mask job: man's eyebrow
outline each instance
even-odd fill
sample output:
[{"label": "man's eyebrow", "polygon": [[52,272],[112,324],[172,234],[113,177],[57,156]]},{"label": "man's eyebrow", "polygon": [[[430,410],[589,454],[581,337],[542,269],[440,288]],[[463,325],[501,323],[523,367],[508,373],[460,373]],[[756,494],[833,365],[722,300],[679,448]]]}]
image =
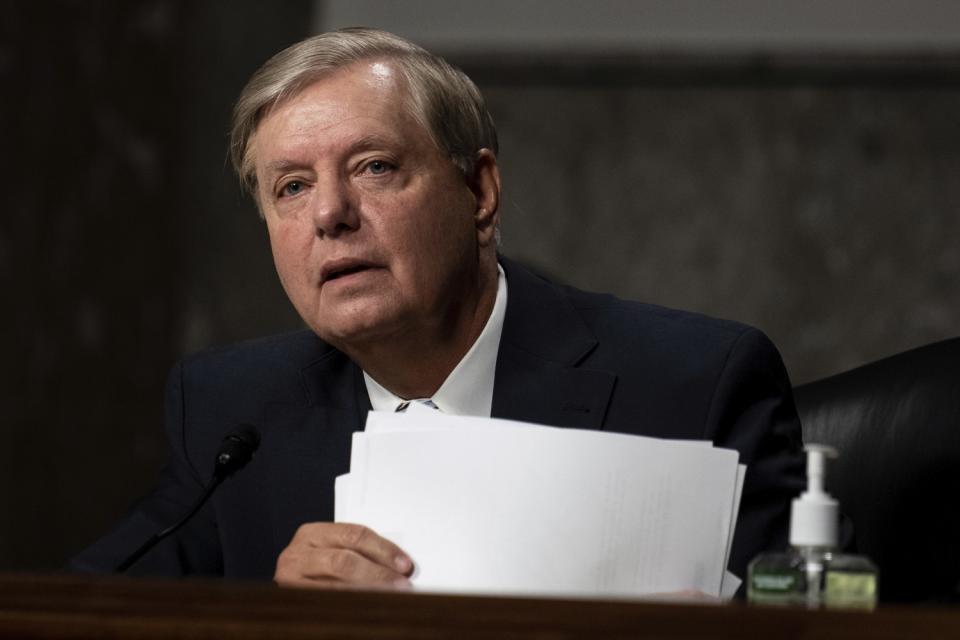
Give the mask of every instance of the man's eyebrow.
[{"label": "man's eyebrow", "polygon": [[297,162],[286,160],[278,160],[267,163],[265,169],[271,173],[280,173],[296,169],[308,168],[310,166],[305,163]]},{"label": "man's eyebrow", "polygon": [[[368,134],[360,137],[353,141],[347,146],[346,151],[347,155],[381,147],[399,148],[401,145],[398,139],[388,135],[378,134]],[[301,162],[290,160],[281,159],[268,162],[264,167],[267,173],[282,173],[288,171],[302,169],[311,169],[310,162]]]}]

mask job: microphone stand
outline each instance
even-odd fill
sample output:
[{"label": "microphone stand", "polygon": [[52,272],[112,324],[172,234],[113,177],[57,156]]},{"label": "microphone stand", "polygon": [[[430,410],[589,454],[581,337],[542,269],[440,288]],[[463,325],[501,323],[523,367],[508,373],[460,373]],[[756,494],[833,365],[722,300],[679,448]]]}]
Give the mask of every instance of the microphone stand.
[{"label": "microphone stand", "polygon": [[160,542],[177,531],[195,515],[211,497],[217,487],[221,484],[225,477],[217,474],[200,498],[186,515],[174,524],[155,534],[125,560],[116,567],[115,573],[124,573],[144,555]]},{"label": "microphone stand", "polygon": [[260,434],[254,426],[244,424],[231,431],[224,439],[218,452],[215,462],[213,477],[208,487],[186,515],[174,524],[156,533],[141,545],[137,550],[118,565],[114,571],[116,573],[123,573],[160,542],[174,533],[187,523],[206,503],[220,484],[228,477],[245,466],[253,457],[260,443]]}]

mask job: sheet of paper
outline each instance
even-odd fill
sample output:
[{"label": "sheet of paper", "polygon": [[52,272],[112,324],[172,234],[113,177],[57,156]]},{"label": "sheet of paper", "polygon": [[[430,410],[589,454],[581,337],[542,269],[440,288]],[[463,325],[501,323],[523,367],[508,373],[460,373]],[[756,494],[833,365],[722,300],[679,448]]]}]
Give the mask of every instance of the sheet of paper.
[{"label": "sheet of paper", "polygon": [[334,496],[335,500],[334,511],[334,522],[351,522],[349,507],[349,491],[350,473],[336,477],[335,481]]},{"label": "sheet of paper", "polygon": [[726,571],[723,578],[721,587],[720,598],[724,600],[731,600],[734,596],[742,583],[741,579],[730,571]]},{"label": "sheet of paper", "polygon": [[[734,537],[735,529],[746,471],[746,465],[739,464],[737,468],[736,482],[733,498],[732,512],[734,517],[731,518],[725,555],[724,566],[728,565]],[[721,597],[725,599],[731,599],[742,582],[741,578],[729,571],[725,571],[721,585]]]},{"label": "sheet of paper", "polygon": [[738,453],[713,447],[619,434],[535,426],[507,421],[445,416],[431,409],[414,415],[370,413],[366,433],[355,434],[350,474],[337,493],[338,502],[348,494],[346,509],[337,508],[337,516],[364,523],[402,545],[418,564],[414,582],[419,588],[508,593],[546,593],[576,595],[627,595],[695,588],[719,596],[733,525]]}]

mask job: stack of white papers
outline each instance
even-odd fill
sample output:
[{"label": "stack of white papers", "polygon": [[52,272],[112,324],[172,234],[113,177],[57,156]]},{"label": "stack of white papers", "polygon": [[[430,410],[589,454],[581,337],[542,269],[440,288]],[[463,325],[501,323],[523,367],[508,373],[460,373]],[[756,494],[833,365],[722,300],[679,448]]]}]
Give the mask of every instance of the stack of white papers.
[{"label": "stack of white papers", "polygon": [[693,590],[716,596],[730,596],[740,582],[725,573],[745,470],[736,451],[715,448],[708,442],[667,440],[604,432],[540,426],[504,420],[451,416],[413,404],[406,413],[369,412],[365,432],[353,435],[350,473],[336,480],[336,521],[362,523],[402,547],[416,563],[412,583],[419,589],[464,592],[619,597]]}]

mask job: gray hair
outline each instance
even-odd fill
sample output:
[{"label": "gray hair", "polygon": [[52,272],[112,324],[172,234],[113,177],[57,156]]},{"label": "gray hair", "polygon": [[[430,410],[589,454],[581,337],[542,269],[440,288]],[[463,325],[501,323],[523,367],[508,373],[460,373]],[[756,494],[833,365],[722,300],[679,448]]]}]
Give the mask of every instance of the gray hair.
[{"label": "gray hair", "polygon": [[363,60],[381,59],[395,63],[407,82],[410,114],[424,127],[438,147],[450,156],[453,163],[468,177],[473,172],[476,153],[485,147],[497,154],[498,146],[495,126],[477,87],[463,72],[412,42],[381,30],[355,27],[317,35],[295,44],[273,56],[251,78],[242,91],[234,108],[230,144],[231,160],[243,186],[256,198],[256,178],[250,146],[259,122],[275,107],[332,71]]}]

